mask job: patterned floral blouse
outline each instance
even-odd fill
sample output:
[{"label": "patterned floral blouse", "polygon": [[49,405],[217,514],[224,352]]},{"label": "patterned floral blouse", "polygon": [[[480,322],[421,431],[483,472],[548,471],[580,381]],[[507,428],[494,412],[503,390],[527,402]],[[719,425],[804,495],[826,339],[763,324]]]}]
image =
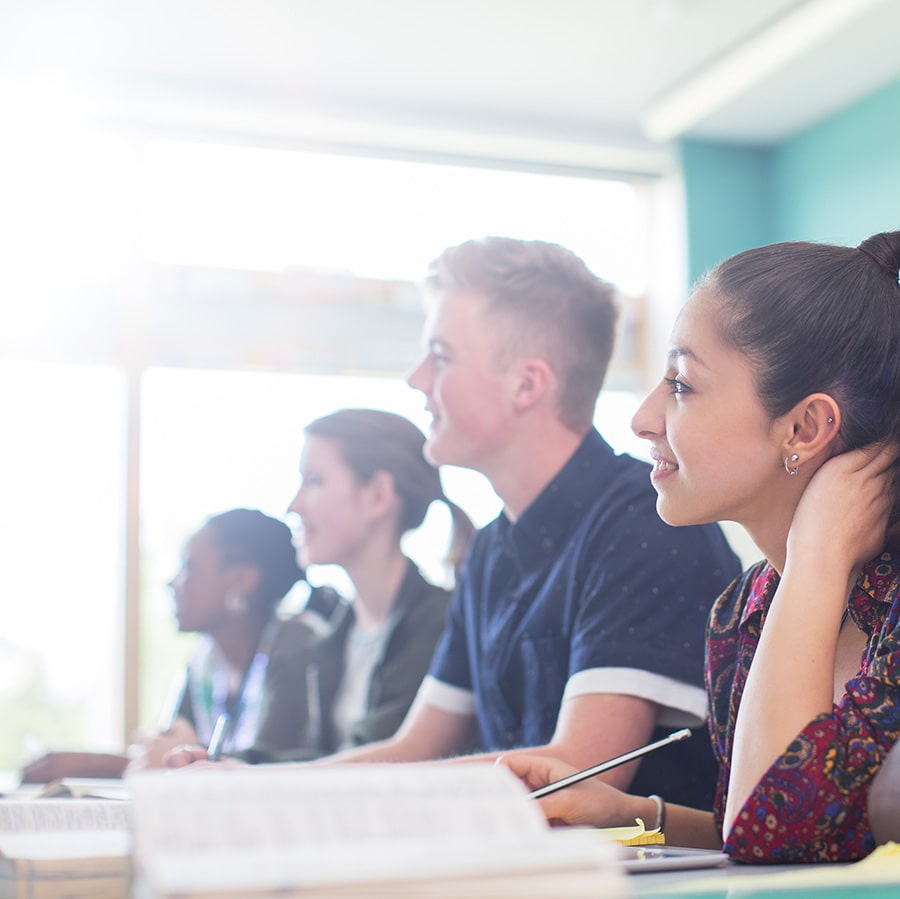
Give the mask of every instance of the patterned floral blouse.
[{"label": "patterned floral blouse", "polygon": [[[887,752],[900,735],[900,555],[887,552],[866,565],[849,598],[849,616],[868,637],[858,673],[847,684],[845,693],[829,713],[813,719],[798,735],[762,777],[738,815],[724,850],[738,861],[775,863],[856,860],[875,848],[866,810],[869,785]],[[722,831],[737,710],[767,612],[780,578],[766,562],[750,567],[717,601],[711,613],[707,638],[706,678],[710,704],[710,730],[720,769],[714,810],[717,826]]]}]

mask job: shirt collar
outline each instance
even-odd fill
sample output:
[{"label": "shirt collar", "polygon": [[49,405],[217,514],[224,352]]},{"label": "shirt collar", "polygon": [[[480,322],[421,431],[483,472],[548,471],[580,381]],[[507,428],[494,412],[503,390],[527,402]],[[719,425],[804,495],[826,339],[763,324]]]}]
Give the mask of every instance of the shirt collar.
[{"label": "shirt collar", "polygon": [[882,620],[884,616],[883,612],[879,612],[876,604],[891,604],[900,587],[900,556],[890,551],[885,551],[865,566],[850,595],[848,606],[851,616],[858,625],[870,630],[866,625]]},{"label": "shirt collar", "polygon": [[[865,565],[860,576],[851,592],[848,603],[851,616],[859,626],[872,619],[880,620],[884,615],[875,614],[876,603],[890,604],[900,588],[900,556],[890,551],[886,551]],[[751,617],[765,613],[781,579],[778,573],[767,563],[760,563],[750,589],[741,618],[742,627]]]},{"label": "shirt collar", "polygon": [[585,436],[580,445],[562,468],[513,524],[502,514],[500,532],[506,544],[525,565],[545,566],[546,557],[558,555],[560,549],[570,538],[586,513],[593,506],[591,501],[606,480],[610,465],[615,456],[612,449],[593,427]]},{"label": "shirt collar", "polygon": [[752,579],[749,594],[741,616],[740,625],[743,628],[749,620],[755,616],[761,617],[768,607],[780,579],[776,571],[767,562],[763,561],[754,566],[748,573]]}]

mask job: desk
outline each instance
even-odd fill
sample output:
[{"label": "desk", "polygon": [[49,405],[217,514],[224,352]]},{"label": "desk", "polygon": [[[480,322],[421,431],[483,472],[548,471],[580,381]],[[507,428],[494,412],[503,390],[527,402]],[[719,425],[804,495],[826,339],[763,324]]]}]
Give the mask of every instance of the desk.
[{"label": "desk", "polygon": [[[896,883],[847,883],[847,871],[852,865],[835,864],[809,865],[753,865],[730,864],[721,868],[636,874],[629,878],[634,899],[736,899],[865,899],[900,899],[900,876]],[[786,885],[785,875],[791,879],[805,878],[806,885]],[[836,881],[834,885],[829,885],[828,880]]]}]

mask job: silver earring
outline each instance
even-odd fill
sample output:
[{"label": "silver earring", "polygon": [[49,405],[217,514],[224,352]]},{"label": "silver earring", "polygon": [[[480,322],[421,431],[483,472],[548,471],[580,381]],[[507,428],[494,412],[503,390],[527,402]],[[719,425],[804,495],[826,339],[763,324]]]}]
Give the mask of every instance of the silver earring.
[{"label": "silver earring", "polygon": [[829,424],[833,424],[834,422],[834,418],[832,417],[828,417],[827,422]]},{"label": "silver earring", "polygon": [[798,474],[799,468],[798,462],[799,460],[799,454],[794,453],[789,458],[784,459],[784,465],[785,469],[789,475],[794,476]]},{"label": "silver earring", "polygon": [[225,596],[225,608],[227,613],[231,615],[239,615],[244,613],[247,608],[247,598],[238,593],[230,593]]}]

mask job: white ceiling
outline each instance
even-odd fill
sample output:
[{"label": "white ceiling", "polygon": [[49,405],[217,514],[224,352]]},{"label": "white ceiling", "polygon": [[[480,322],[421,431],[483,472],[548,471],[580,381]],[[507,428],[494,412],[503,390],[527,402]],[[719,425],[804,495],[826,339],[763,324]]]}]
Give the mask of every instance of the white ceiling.
[{"label": "white ceiling", "polygon": [[[653,107],[707,66],[729,64],[780,18],[808,11],[816,23],[837,6],[848,16],[834,32],[779,61],[770,47],[750,61],[754,84],[733,86],[709,110],[672,134],[764,144],[782,140],[900,76],[900,0],[113,0],[0,0],[0,84],[21,102],[50,107],[62,84],[69,104],[86,104],[94,114],[144,125],[173,124],[231,132],[296,136],[298,121],[315,130],[327,121],[391,125],[412,142],[426,128],[451,143],[453,133],[490,134],[497,140],[526,139],[653,147],[645,128]],[[815,30],[800,24],[801,39]],[[713,87],[726,84],[721,74],[713,78]]]}]

